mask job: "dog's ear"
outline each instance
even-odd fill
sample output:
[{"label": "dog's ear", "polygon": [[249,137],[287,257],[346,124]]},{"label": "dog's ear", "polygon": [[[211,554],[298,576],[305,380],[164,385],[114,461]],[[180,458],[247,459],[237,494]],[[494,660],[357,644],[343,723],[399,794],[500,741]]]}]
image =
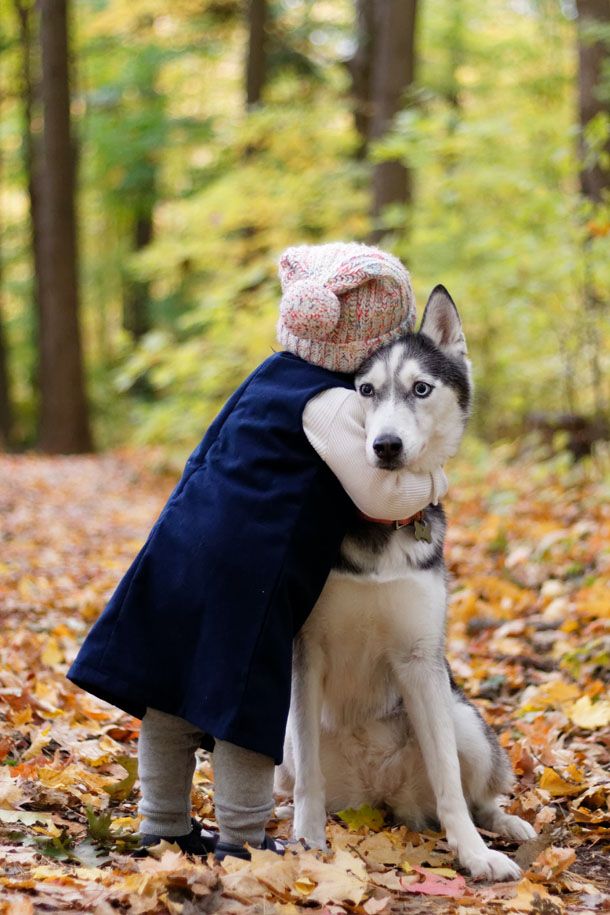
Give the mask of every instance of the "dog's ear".
[{"label": "dog's ear", "polygon": [[443,285],[437,285],[432,291],[427,302],[419,331],[425,334],[442,350],[449,356],[467,358],[467,347],[458,311],[449,293]]}]

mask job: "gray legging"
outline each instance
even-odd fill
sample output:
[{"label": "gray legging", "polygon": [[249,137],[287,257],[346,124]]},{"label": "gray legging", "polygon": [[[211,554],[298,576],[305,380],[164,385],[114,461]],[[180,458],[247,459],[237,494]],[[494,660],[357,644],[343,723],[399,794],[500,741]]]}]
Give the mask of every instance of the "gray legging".
[{"label": "gray legging", "polygon": [[[141,800],[139,810],[143,818],[140,829],[142,833],[163,836],[185,835],[191,831],[191,791],[196,755],[203,733],[185,720],[148,707],[141,726],[138,749]],[[273,787],[274,763],[271,758],[221,740],[216,740],[213,755],[215,811],[220,833],[220,841],[240,845],[247,842],[254,847],[261,845],[266,825],[273,811]]]}]

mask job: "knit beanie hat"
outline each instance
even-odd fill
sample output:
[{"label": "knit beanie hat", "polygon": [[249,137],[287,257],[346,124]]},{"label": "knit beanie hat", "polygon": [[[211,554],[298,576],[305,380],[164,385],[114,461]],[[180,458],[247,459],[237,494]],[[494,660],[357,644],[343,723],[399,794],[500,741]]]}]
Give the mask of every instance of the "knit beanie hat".
[{"label": "knit beanie hat", "polygon": [[332,243],[318,246],[306,245],[288,248],[280,257],[279,274],[283,293],[277,330],[278,341],[289,351],[314,364],[333,371],[353,373],[365,359],[379,347],[411,331],[415,322],[415,303],[408,272],[398,259],[377,248],[355,243]]}]

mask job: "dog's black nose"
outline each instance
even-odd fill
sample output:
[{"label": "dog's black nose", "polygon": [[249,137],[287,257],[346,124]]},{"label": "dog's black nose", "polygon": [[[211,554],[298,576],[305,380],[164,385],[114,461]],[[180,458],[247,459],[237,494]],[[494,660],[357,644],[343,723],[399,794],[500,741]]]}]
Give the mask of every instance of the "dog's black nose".
[{"label": "dog's black nose", "polygon": [[378,457],[387,460],[397,457],[400,453],[403,446],[400,438],[393,435],[382,435],[375,439],[373,443],[373,449]]}]

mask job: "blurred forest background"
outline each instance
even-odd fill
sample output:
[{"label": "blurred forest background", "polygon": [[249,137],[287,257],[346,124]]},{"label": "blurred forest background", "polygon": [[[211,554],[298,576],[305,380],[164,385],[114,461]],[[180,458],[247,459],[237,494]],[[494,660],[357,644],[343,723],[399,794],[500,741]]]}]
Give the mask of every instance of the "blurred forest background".
[{"label": "blurred forest background", "polygon": [[610,0],[151,0],[5,0],[0,18],[0,439],[7,449],[37,448],[54,454],[120,445],[162,443],[184,456],[236,384],[272,350],[278,298],[276,258],[285,245],[341,239],[374,240],[403,258],[412,273],[420,309],[431,286],[442,281],[451,291],[463,316],[479,391],[473,429],[483,439],[513,438],[536,427],[547,437],[561,430],[578,454],[607,434],[610,289]]}]

